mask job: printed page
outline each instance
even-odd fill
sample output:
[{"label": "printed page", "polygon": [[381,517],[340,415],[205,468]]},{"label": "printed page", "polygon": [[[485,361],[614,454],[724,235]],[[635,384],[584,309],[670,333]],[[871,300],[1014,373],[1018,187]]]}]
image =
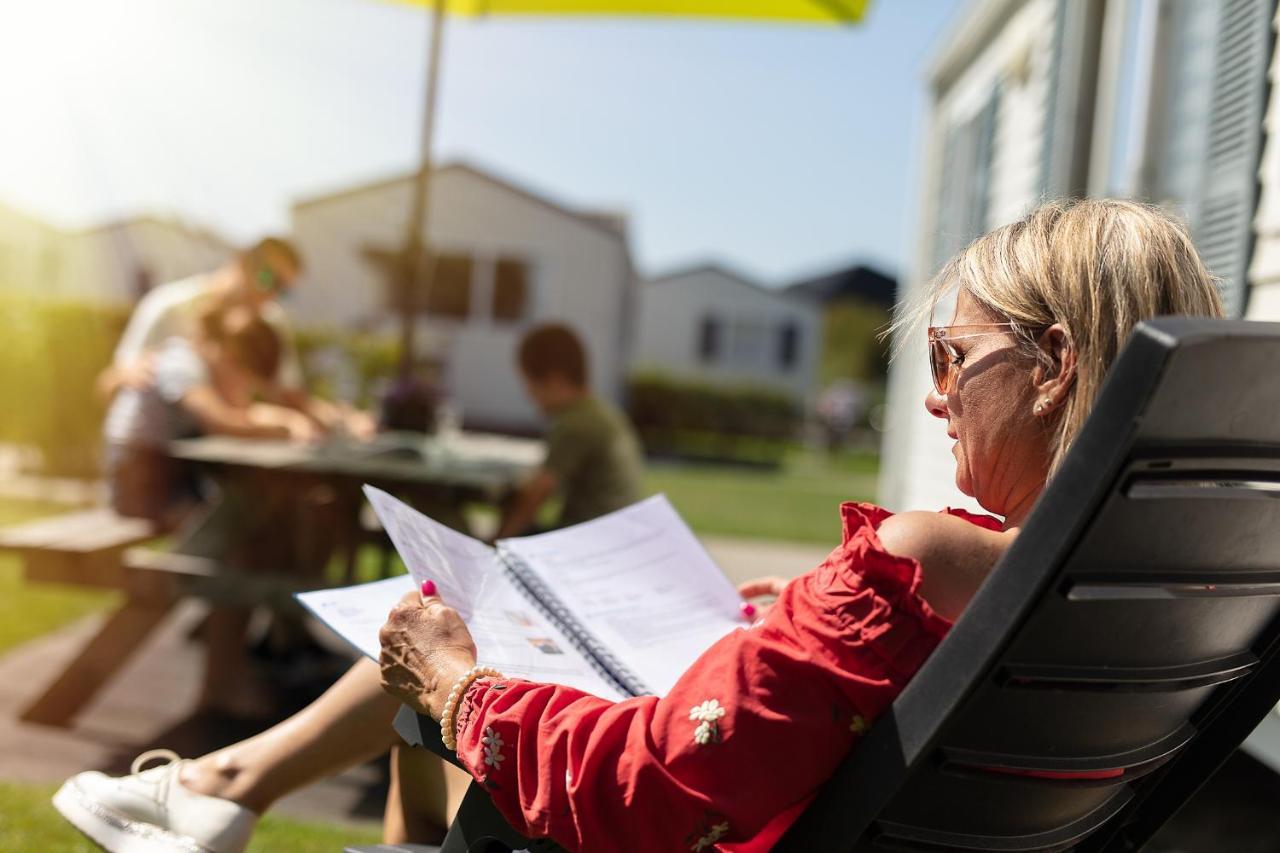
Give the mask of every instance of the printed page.
[{"label": "printed page", "polygon": [[379,632],[392,608],[406,593],[418,588],[411,576],[403,575],[383,580],[349,587],[318,590],[296,594],[296,598],[322,622],[364,655],[376,661],[380,656]]},{"label": "printed page", "polygon": [[[599,673],[576,644],[529,599],[499,560],[493,548],[444,526],[379,490],[368,487],[364,490],[410,572],[400,592],[418,588],[423,580],[433,579],[444,602],[458,610],[474,637],[480,665],[493,666],[509,676],[569,685],[609,699],[622,698],[622,693]],[[391,582],[383,581],[343,590],[361,597],[348,599],[341,622],[365,638],[351,642],[371,657],[377,658],[377,634],[395,600],[385,603],[390,591],[366,589]],[[333,616],[338,606],[329,603],[325,612]],[[304,600],[322,618],[326,617],[312,604]],[[363,602],[358,614],[355,601]]]},{"label": "printed page", "polygon": [[749,625],[740,610],[742,599],[664,496],[658,496],[592,521],[551,533],[505,540],[498,545],[520,561],[557,595],[578,621],[658,695],[664,695],[692,662],[718,639],[735,628]]}]

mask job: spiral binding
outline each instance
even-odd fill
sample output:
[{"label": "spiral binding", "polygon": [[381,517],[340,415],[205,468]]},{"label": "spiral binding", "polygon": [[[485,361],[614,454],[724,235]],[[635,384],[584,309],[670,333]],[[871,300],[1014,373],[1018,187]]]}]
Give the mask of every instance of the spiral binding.
[{"label": "spiral binding", "polygon": [[529,601],[543,615],[561,628],[575,648],[584,655],[595,671],[624,693],[634,696],[649,694],[653,692],[636,674],[577,620],[563,602],[522,559],[500,544],[498,550],[504,569]]}]

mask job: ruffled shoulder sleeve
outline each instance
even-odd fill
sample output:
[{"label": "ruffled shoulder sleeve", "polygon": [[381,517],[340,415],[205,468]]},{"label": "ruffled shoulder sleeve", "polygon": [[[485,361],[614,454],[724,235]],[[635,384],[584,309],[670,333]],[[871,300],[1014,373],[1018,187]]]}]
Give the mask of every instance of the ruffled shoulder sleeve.
[{"label": "ruffled shoulder sleeve", "polygon": [[995,531],[1003,530],[1003,521],[993,516],[977,513],[973,513],[963,509],[948,507],[941,511],[945,514],[960,518],[976,526]]}]

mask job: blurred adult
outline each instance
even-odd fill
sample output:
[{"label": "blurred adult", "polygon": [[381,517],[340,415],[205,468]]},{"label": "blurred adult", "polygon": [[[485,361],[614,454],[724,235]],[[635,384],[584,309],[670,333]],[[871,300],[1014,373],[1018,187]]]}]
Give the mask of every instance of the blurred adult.
[{"label": "blurred adult", "polygon": [[153,379],[158,347],[176,337],[193,338],[201,317],[240,306],[247,307],[275,330],[281,345],[275,373],[260,384],[257,393],[265,401],[300,410],[325,431],[339,429],[360,436],[371,434],[375,426],[368,416],[309,396],[304,389],[304,377],[288,318],[279,302],[293,290],[302,268],[301,256],[290,242],[277,237],[265,237],[214,271],[159,285],[148,292],[135,308],[113,356],[112,364],[100,375],[96,386],[103,399],[110,400],[123,388],[136,388],[148,384]]}]

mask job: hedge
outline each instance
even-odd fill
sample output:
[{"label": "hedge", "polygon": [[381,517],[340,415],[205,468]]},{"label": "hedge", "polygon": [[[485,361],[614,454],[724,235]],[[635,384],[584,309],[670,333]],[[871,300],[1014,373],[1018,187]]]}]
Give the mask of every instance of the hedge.
[{"label": "hedge", "polygon": [[0,360],[0,393],[4,414],[0,419],[0,442],[34,448],[41,452],[45,473],[68,476],[94,476],[98,471],[104,407],[95,395],[94,384],[101,370],[107,366],[128,316],[128,309],[79,303],[44,301],[0,293],[0,335],[5,355]]},{"label": "hedge", "polygon": [[781,392],[750,386],[719,386],[682,380],[658,374],[642,374],[631,377],[628,389],[628,407],[630,416],[648,453],[714,460],[777,464],[798,432],[802,421],[802,410],[793,398]]}]

